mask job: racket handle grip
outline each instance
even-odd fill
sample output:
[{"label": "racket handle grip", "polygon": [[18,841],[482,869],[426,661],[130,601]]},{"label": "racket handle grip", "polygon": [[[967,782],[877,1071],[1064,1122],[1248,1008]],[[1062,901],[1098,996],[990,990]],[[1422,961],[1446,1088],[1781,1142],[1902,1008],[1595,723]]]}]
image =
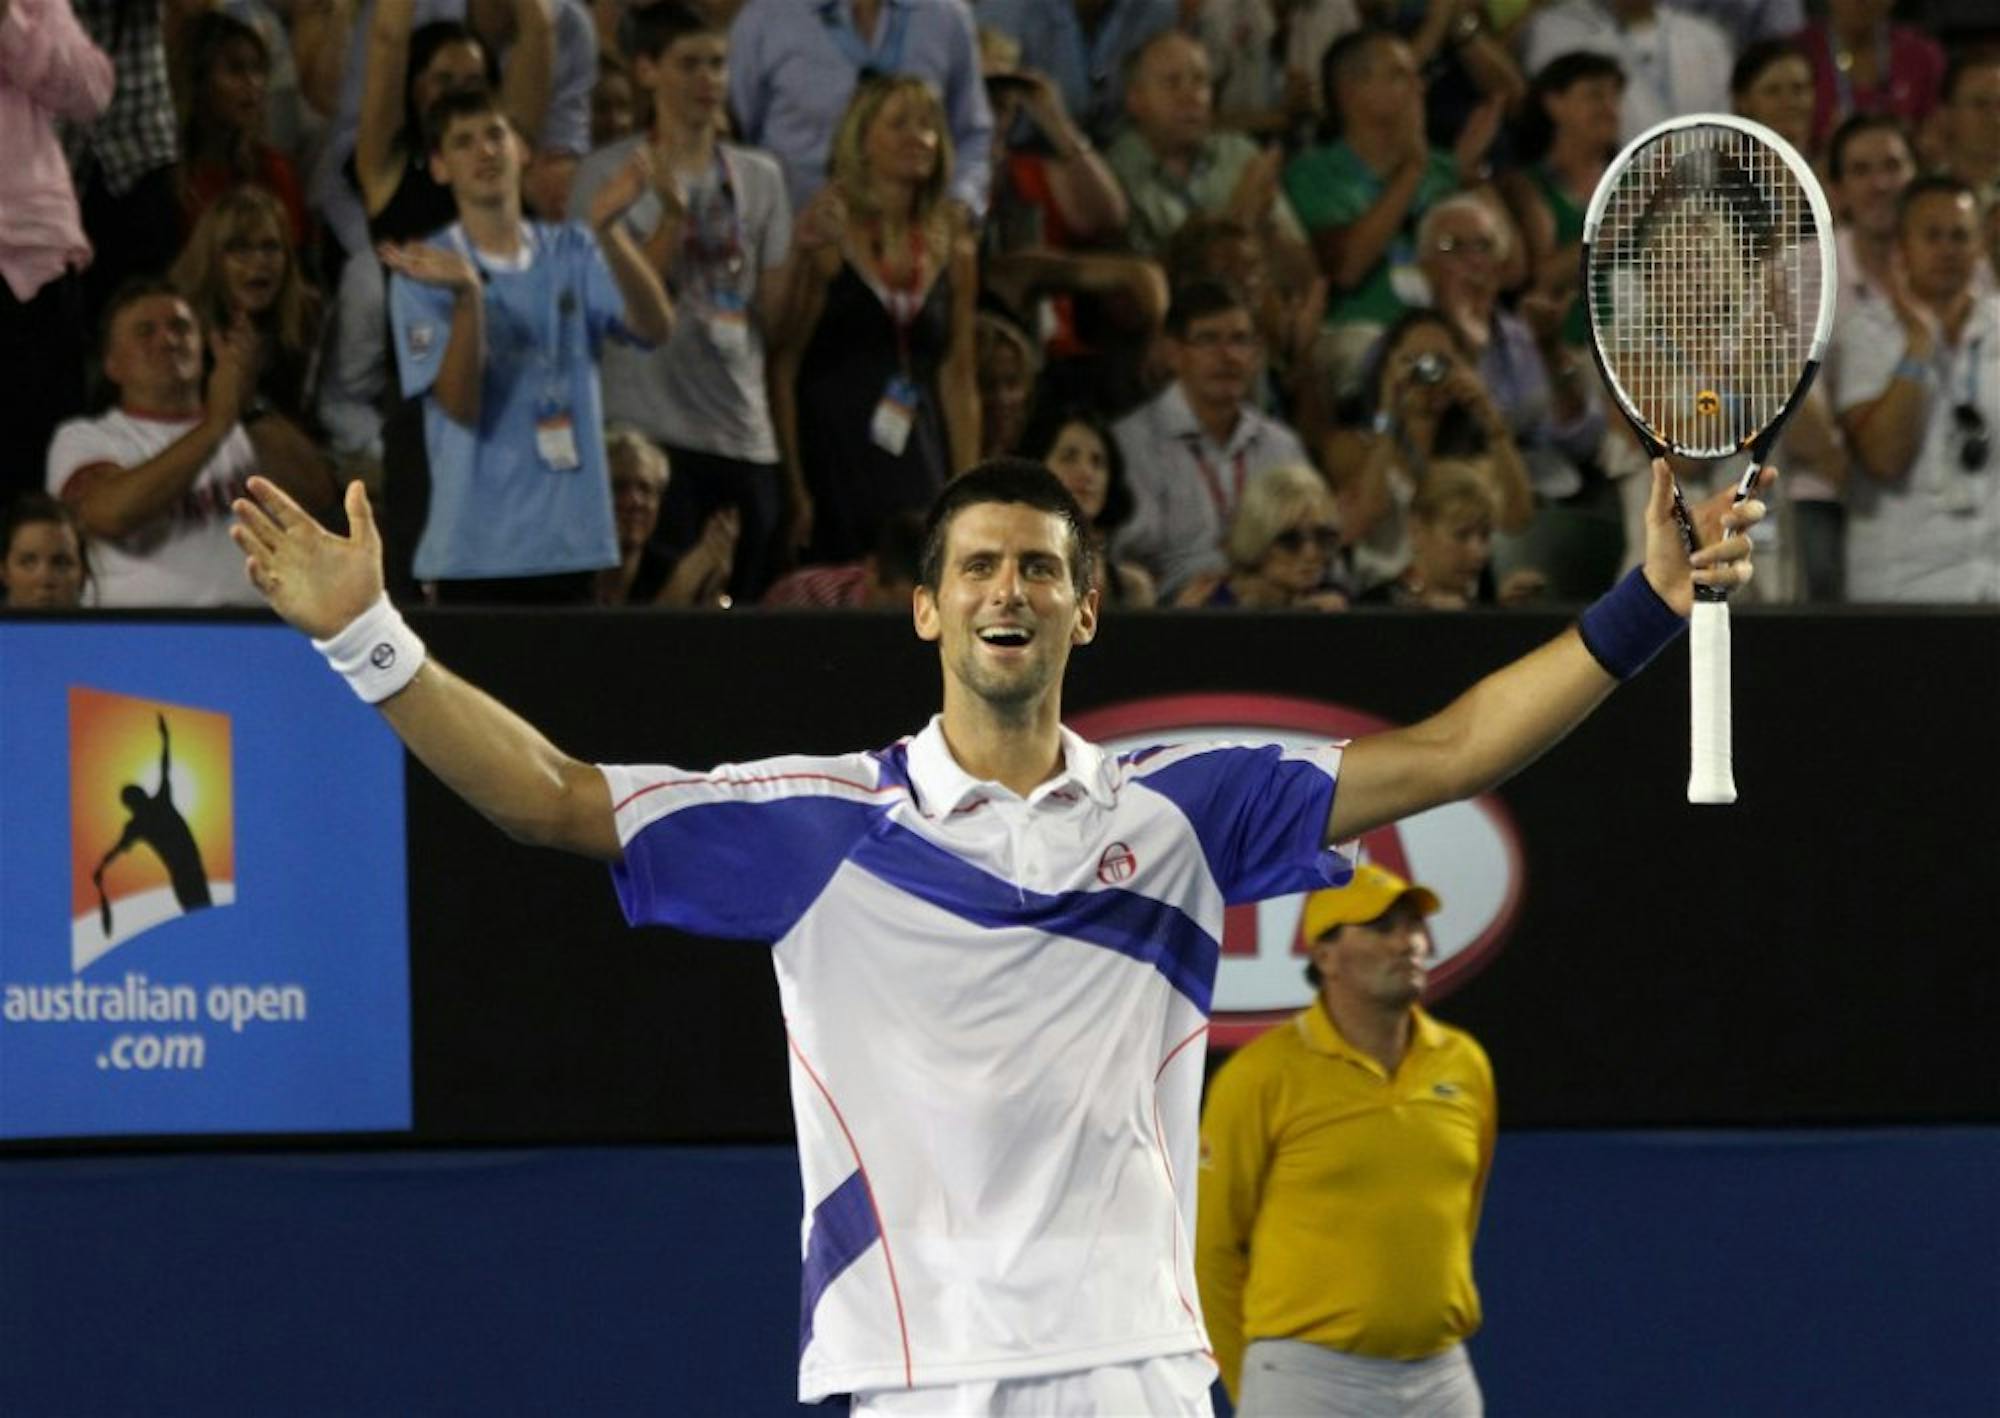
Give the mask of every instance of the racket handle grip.
[{"label": "racket handle grip", "polygon": [[1687,793],[1690,804],[1729,804],[1737,799],[1732,763],[1730,623],[1727,602],[1695,602],[1690,627],[1690,674],[1692,719],[1691,770]]}]

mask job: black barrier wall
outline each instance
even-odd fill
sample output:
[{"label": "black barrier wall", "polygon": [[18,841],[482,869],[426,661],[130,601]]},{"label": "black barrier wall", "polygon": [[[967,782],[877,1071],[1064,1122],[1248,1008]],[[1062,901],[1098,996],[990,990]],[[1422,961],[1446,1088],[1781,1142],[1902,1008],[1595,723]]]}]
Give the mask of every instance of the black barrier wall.
[{"label": "black barrier wall", "polygon": [[[1981,614],[1747,614],[1735,618],[1739,804],[1727,810],[1686,805],[1686,656],[1673,649],[1551,754],[1498,792],[1520,835],[1523,892],[1503,949],[1437,1011],[1478,1034],[1495,1060],[1507,1126],[1772,1125],[2000,1120],[2000,1085],[1990,1064],[2000,915],[2000,745],[2000,617]],[[408,794],[414,1131],[376,1140],[395,1144],[782,1140],[791,1134],[782,1028],[766,948],[625,928],[603,866],[511,844],[412,764]],[[939,699],[937,658],[901,617],[435,612],[411,616],[439,658],[521,710],[580,757],[695,767],[767,755],[876,747],[923,726]],[[1189,613],[1114,617],[1071,666],[1069,710],[1182,693],[1257,693],[1312,698],[1400,724],[1423,716],[1488,671],[1564,628],[1556,616],[1373,614],[1301,618]]]},{"label": "black barrier wall", "polygon": [[[1727,809],[1688,806],[1685,653],[1673,649],[1551,754],[1499,791],[1522,841],[1526,892],[1505,949],[1438,1011],[1479,1035],[1495,1059],[1510,1127],[1984,1121],[2000,1118],[2000,1083],[1990,1065],[2000,920],[1999,617],[1978,614],[1813,616],[1751,612],[1735,618],[1739,804]],[[765,949],[625,929],[603,868],[511,845],[415,769],[410,792],[417,1140],[754,1139],[790,1136],[782,1028]],[[938,702],[937,659],[900,617],[436,615],[417,618],[437,654],[530,715],[569,751],[601,760],[706,765],[785,752],[831,752],[878,746],[922,726]],[[1066,709],[1194,691],[1257,691],[1327,700],[1400,723],[1422,717],[1484,673],[1563,629],[1558,617],[1394,614],[1268,618],[1221,614],[1115,617],[1073,663]]]}]

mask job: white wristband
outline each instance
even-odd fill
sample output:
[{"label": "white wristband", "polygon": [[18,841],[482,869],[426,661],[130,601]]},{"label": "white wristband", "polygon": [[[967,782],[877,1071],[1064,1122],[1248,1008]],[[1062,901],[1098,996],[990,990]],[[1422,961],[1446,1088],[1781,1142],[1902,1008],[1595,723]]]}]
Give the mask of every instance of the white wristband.
[{"label": "white wristband", "polygon": [[424,644],[411,630],[384,591],[370,607],[330,639],[311,642],[365,703],[378,704],[403,689],[415,677],[427,654]]}]

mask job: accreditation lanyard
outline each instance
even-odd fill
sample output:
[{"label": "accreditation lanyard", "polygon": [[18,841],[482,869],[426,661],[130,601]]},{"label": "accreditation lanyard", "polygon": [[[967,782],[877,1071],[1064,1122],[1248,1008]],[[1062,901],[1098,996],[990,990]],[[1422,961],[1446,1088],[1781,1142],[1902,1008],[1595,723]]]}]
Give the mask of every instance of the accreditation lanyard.
[{"label": "accreditation lanyard", "polygon": [[[1633,60],[1626,65],[1628,71],[1638,71],[1659,100],[1661,111],[1669,115],[1679,111],[1675,104],[1673,77],[1674,67],[1671,41],[1662,15],[1656,15],[1653,22],[1654,42],[1650,50],[1638,50]],[[1623,30],[1629,40],[1631,30]]]},{"label": "accreditation lanyard", "polygon": [[716,189],[720,202],[703,206],[720,205],[725,220],[715,228],[719,235],[712,241],[699,212],[690,210],[683,237],[685,258],[696,277],[695,284],[708,289],[737,289],[744,266],[744,229],[731,171],[720,144],[715,149]]},{"label": "accreditation lanyard", "polygon": [[889,11],[887,27],[880,47],[872,50],[865,39],[856,31],[850,13],[843,13],[837,0],[821,5],[820,14],[830,39],[858,71],[892,75],[902,71],[911,7],[903,0],[887,0]]},{"label": "accreditation lanyard", "polygon": [[922,224],[913,223],[908,227],[909,257],[907,278],[899,283],[891,279],[886,259],[886,247],[879,221],[870,221],[871,252],[882,281],[887,312],[894,327],[900,368],[906,378],[910,375],[910,331],[925,304],[928,255]]},{"label": "accreditation lanyard", "polygon": [[1184,445],[1195,463],[1219,522],[1226,527],[1234,509],[1240,501],[1246,479],[1246,450],[1239,450],[1232,459],[1233,475],[1230,488],[1225,492],[1218,468],[1210,462],[1204,453],[1201,434],[1184,435]]}]

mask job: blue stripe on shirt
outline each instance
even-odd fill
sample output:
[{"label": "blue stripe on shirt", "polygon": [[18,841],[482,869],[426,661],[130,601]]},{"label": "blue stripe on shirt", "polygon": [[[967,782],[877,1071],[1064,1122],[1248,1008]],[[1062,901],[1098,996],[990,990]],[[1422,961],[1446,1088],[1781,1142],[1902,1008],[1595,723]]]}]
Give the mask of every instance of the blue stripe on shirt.
[{"label": "blue stripe on shirt", "polygon": [[[1311,762],[1287,758],[1278,746],[1211,748],[1131,779],[1132,784],[1157,792],[1179,807],[1192,825],[1218,888],[1230,905],[1344,884],[1351,876],[1351,864],[1323,845],[1336,784],[1323,768]],[[1126,760],[1135,767],[1145,754]]]},{"label": "blue stripe on shirt", "polygon": [[814,1210],[802,1272],[799,1353],[802,1358],[813,1337],[815,1309],[824,1291],[880,1237],[864,1174],[858,1169],[823,1199]]},{"label": "blue stripe on shirt", "polygon": [[1047,894],[1031,891],[986,872],[906,828],[885,822],[882,829],[857,847],[851,862],[893,887],[978,926],[1035,930],[1106,948],[1151,966],[1206,1015],[1210,1006],[1219,953],[1219,943],[1177,907],[1134,893],[1113,889]]},{"label": "blue stripe on shirt", "polygon": [[711,937],[771,942],[783,938],[819,897],[835,871],[896,797],[874,804],[835,797],[803,796],[772,800],[716,802],[686,807],[661,817],[633,834],[612,873],[621,905],[630,924],[660,924]]}]

